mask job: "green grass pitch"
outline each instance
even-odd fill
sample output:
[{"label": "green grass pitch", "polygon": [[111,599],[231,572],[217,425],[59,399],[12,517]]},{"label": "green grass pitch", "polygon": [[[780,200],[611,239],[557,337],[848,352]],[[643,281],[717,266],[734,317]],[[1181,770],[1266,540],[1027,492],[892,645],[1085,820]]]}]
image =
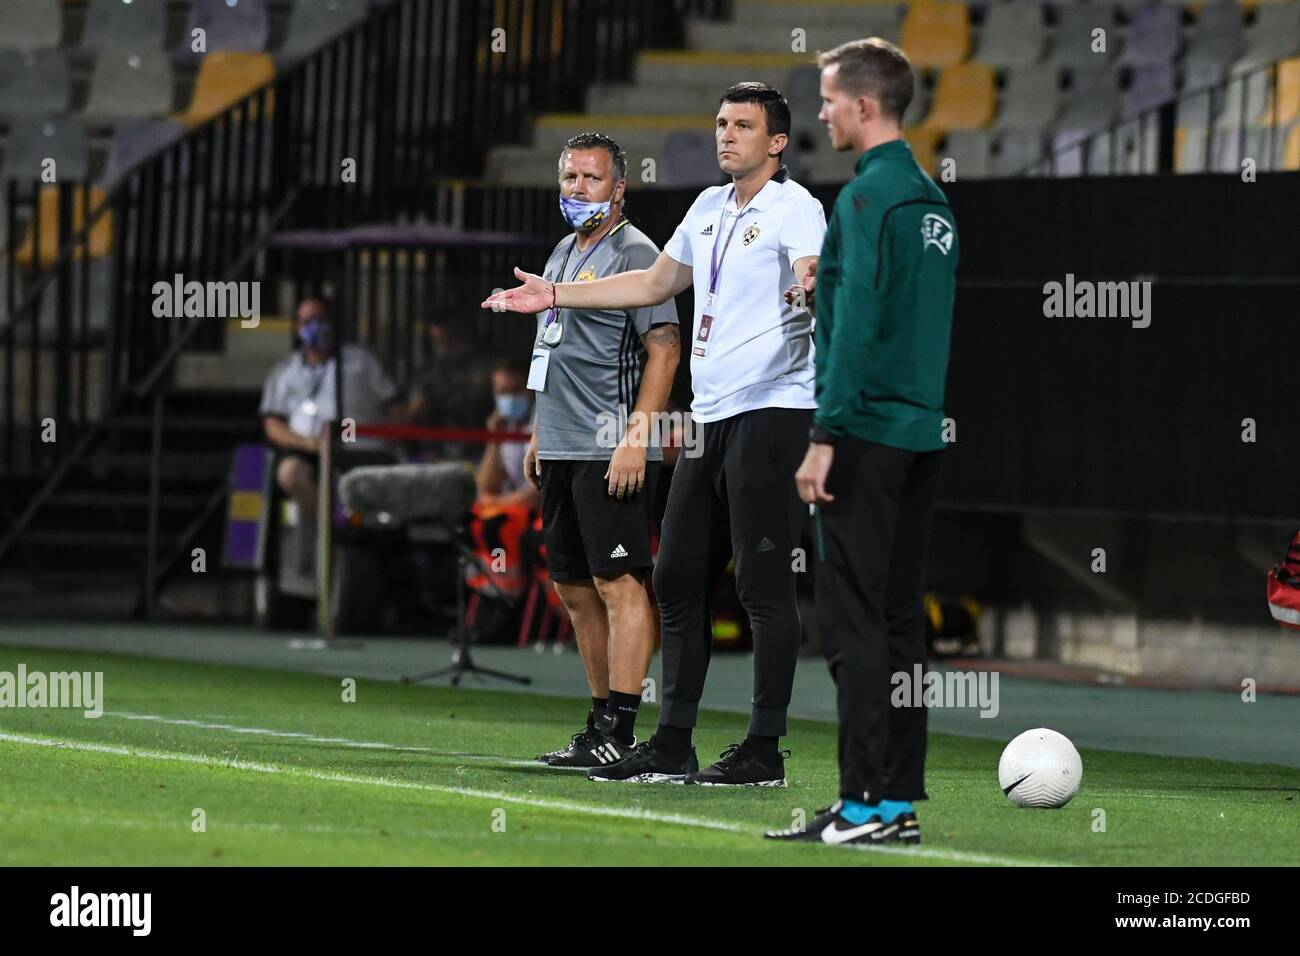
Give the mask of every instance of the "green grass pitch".
[{"label": "green grass pitch", "polygon": [[[0,670],[104,671],[105,716],[89,720],[77,710],[0,709],[0,865],[558,864],[783,865],[1294,865],[1300,862],[1300,800],[1294,768],[1083,750],[1084,788],[1066,808],[1056,811],[1016,810],[997,786],[998,743],[932,733],[926,781],[931,799],[918,806],[925,843],[892,851],[775,844],[760,839],[763,829],[790,824],[795,807],[810,815],[836,795],[835,728],[823,722],[795,721],[788,739],[788,790],[726,790],[668,785],[596,784],[579,772],[553,770],[529,762],[535,753],[561,745],[580,724],[584,702],[485,690],[358,681],[355,702],[344,702],[340,679],[243,668],[0,647]],[[702,763],[744,734],[744,715],[705,712],[696,739]],[[639,725],[652,729],[657,708],[646,706]],[[194,831],[199,810],[206,830]]]}]

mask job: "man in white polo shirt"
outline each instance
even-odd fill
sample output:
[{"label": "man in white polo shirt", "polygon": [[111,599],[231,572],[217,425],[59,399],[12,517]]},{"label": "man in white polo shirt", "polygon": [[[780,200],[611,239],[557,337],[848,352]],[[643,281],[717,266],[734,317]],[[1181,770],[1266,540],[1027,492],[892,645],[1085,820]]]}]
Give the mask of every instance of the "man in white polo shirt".
[{"label": "man in white polo shirt", "polygon": [[[521,286],[489,297],[484,307],[529,313],[548,308],[631,308],[659,304],[694,284],[695,310],[691,360],[694,420],[702,427],[701,455],[681,458],[674,472],[653,581],[662,616],[664,699],[656,734],[615,764],[590,770],[591,779],[644,782],[681,781],[711,785],[784,786],[786,777],[778,739],[784,735],[800,635],[792,551],[797,546],[806,513],[792,479],[806,444],[815,405],[811,315],[801,303],[786,302],[785,289],[804,280],[819,254],[826,227],[822,205],[791,178],[780,160],[790,129],[789,106],[780,92],[760,83],[739,83],[722,95],[715,126],[719,165],[733,183],[702,191],[652,267],[585,283],[554,283],[516,269]],[[717,763],[700,771],[691,741],[712,647],[712,592],[734,555],[737,591],[753,632],[755,669],[751,719],[746,739],[727,748]]]}]

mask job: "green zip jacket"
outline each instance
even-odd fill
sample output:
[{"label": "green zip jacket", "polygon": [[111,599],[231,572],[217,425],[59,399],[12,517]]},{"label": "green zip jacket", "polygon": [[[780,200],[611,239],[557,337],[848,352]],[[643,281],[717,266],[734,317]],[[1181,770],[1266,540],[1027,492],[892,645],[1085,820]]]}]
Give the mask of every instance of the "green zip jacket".
[{"label": "green zip jacket", "polygon": [[856,175],[840,190],[830,219],[817,269],[815,330],[817,426],[836,437],[846,435],[919,453],[945,448],[942,434],[943,406],[959,248],[954,218],[942,191],[917,164],[905,140],[893,140],[866,151],[856,162]]}]

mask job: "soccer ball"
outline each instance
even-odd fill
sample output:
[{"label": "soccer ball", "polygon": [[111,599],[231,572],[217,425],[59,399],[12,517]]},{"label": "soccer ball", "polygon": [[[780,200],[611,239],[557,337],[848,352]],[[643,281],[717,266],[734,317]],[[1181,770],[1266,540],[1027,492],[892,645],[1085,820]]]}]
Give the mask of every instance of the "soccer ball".
[{"label": "soccer ball", "polygon": [[1079,753],[1067,737],[1051,729],[1039,728],[1026,731],[1011,741],[1004,750],[999,761],[999,783],[1005,795],[1018,807],[1061,808],[1078,792],[1082,778],[1082,763]]}]

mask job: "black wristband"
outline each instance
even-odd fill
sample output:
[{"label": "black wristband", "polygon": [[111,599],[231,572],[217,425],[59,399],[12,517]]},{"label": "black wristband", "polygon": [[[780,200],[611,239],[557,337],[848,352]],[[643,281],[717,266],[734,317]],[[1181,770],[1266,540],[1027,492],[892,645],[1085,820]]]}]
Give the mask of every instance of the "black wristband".
[{"label": "black wristband", "polygon": [[810,430],[809,438],[811,443],[822,444],[834,446],[838,437],[815,423]]}]

